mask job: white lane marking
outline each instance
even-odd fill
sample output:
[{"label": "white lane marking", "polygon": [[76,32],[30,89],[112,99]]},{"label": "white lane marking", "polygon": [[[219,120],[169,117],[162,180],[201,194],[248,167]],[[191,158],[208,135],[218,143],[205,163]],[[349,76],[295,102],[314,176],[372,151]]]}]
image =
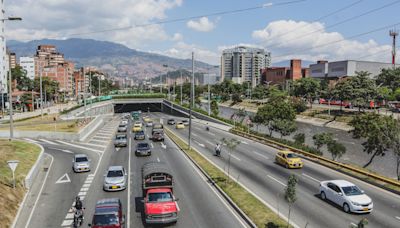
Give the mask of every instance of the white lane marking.
[{"label": "white lane marking", "polygon": [[80,191],[81,192],[87,192],[89,188],[82,187]]},{"label": "white lane marking", "polygon": [[195,140],[192,140],[200,146],[204,148],[205,146],[205,145]]},{"label": "white lane marking", "polygon": [[154,147],[153,143],[149,144],[151,145],[151,148],[155,148]]},{"label": "white lane marking", "polygon": [[206,184],[217,197],[222,203],[232,214],[237,220],[241,223],[242,227],[248,227],[238,216],[227,203],[213,187],[211,186],[206,178],[198,169],[193,163],[193,162],[189,160],[189,158],[185,155],[183,151],[178,148],[175,143],[171,141],[172,144],[176,149],[172,151],[175,151],[179,153],[178,151],[180,151],[180,155],[183,155],[184,158],[193,169]]},{"label": "white lane marking", "polygon": [[270,158],[256,151],[254,151],[252,152],[268,160]]},{"label": "white lane marking", "polygon": [[166,149],[166,144],[165,144],[162,142],[161,142],[163,150],[164,149]]},{"label": "white lane marking", "polygon": [[90,185],[92,182],[92,180],[87,180],[83,183],[88,184]]},{"label": "white lane marking", "polygon": [[90,180],[91,181],[95,178],[93,177],[86,177],[88,178],[85,180]]},{"label": "white lane marking", "polygon": [[208,132],[209,135],[215,136],[215,134],[211,132]]},{"label": "white lane marking", "polygon": [[233,158],[238,159],[236,160],[240,161],[242,160],[231,153],[230,156]]},{"label": "white lane marking", "polygon": [[108,137],[104,136],[97,136],[97,135],[92,138],[94,139],[100,139],[101,140],[110,139],[109,135]]},{"label": "white lane marking", "polygon": [[78,196],[84,196],[88,193],[86,192],[80,192],[79,191]]},{"label": "white lane marking", "polygon": [[131,193],[130,189],[131,181],[131,152],[130,154],[131,148],[131,138],[129,138],[128,153],[128,194],[127,198],[128,202],[127,215],[127,228],[131,227],[130,226],[130,205],[131,201],[130,199]]},{"label": "white lane marking", "polygon": [[94,174],[90,174],[87,176],[94,177]]},{"label": "white lane marking", "polygon": [[66,220],[69,219],[73,219],[74,215],[74,213],[68,213],[65,218]]},{"label": "white lane marking", "polygon": [[242,140],[241,143],[248,145],[248,143],[247,142]]},{"label": "white lane marking", "polygon": [[50,172],[54,159],[54,157],[49,154],[46,154],[51,157],[51,162],[50,164],[44,180],[41,187],[39,191],[38,197],[36,199],[32,208],[26,224],[25,228],[28,228],[34,212],[36,207],[39,200],[44,187],[47,181],[47,178]]},{"label": "white lane marking", "polygon": [[39,139],[39,140],[52,145],[59,145],[56,143],[52,142],[45,139]]},{"label": "white lane marking", "polygon": [[85,184],[81,187],[84,188],[89,188],[90,186],[90,184]]},{"label": "white lane marking", "polygon": [[354,227],[358,227],[358,225],[354,223],[349,223]]},{"label": "white lane marking", "polygon": [[146,133],[147,138],[150,138],[148,133],[147,135]]},{"label": "white lane marking", "polygon": [[304,173],[302,173],[302,175],[310,179],[319,183],[321,181],[317,179]]},{"label": "white lane marking", "polygon": [[56,182],[56,184],[65,183],[71,182],[71,181],[67,173],[64,174],[64,175],[59,178]]},{"label": "white lane marking", "polygon": [[160,158],[158,157],[157,156],[157,161],[160,162]]},{"label": "white lane marking", "polygon": [[398,216],[394,217],[399,220],[400,220],[400,217]]},{"label": "white lane marking", "polygon": [[50,148],[48,149],[55,150],[67,153],[73,154],[75,153],[68,150],[62,149],[57,148],[49,147],[47,148]]},{"label": "white lane marking", "polygon": [[97,135],[110,136],[114,134],[112,133],[104,133],[98,132],[97,134],[96,132],[96,137]]},{"label": "white lane marking", "polygon": [[56,140],[57,142],[67,145],[74,147],[75,147],[88,150],[95,152],[99,154],[101,154],[103,151],[98,150],[90,148],[77,145],[65,142],[58,140]]},{"label": "white lane marking", "polygon": [[209,145],[213,145],[215,144],[207,140],[206,143],[211,144]]},{"label": "white lane marking", "polygon": [[180,208],[177,202],[175,202],[176,206],[178,212],[180,212]]},{"label": "white lane marking", "polygon": [[34,143],[41,143],[32,139],[26,138],[23,139]]},{"label": "white lane marking", "polygon": [[60,225],[63,226],[71,226],[73,222],[73,220],[64,220],[62,224]]},{"label": "white lane marking", "polygon": [[103,143],[107,143],[111,140],[102,140],[92,139],[88,142],[90,143],[91,142],[98,142]]},{"label": "white lane marking", "polygon": [[82,143],[80,144],[87,146],[85,145],[97,147],[105,148],[108,146],[98,144],[88,143]]},{"label": "white lane marking", "polygon": [[193,136],[198,137],[198,135],[194,133],[192,133]]},{"label": "white lane marking", "polygon": [[273,180],[286,187],[287,185],[275,178],[269,175],[267,175],[269,178]]}]

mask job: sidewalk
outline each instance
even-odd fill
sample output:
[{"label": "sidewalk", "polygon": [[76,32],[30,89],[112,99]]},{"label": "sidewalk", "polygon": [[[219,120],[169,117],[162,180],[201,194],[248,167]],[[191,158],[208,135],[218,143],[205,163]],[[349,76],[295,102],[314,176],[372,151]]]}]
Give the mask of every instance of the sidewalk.
[{"label": "sidewalk", "polygon": [[[53,106],[46,108],[43,109],[43,113],[52,114],[61,112],[64,109],[68,109],[76,105],[76,102],[70,102],[67,104],[57,104]],[[32,112],[14,113],[13,115],[13,119],[16,120],[21,119],[38,116],[39,115],[41,114],[41,109],[36,109],[36,110]],[[0,119],[0,123],[9,120],[9,116],[7,115]]]}]

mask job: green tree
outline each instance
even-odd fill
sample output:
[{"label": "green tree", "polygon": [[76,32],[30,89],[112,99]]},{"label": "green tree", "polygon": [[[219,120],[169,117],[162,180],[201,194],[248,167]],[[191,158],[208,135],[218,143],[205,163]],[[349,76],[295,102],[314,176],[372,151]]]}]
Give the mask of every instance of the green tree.
[{"label": "green tree", "polygon": [[[332,91],[332,97],[337,100],[338,100],[342,101],[341,102],[342,105],[343,101],[350,100],[353,98],[353,89],[351,84],[349,80],[342,80],[337,83]],[[342,106],[341,104],[340,109],[342,112]]]},{"label": "green tree", "polygon": [[314,145],[316,146],[318,150],[324,145],[326,145],[333,141],[333,135],[330,133],[325,132],[323,133],[318,133],[313,136]]},{"label": "green tree", "polygon": [[346,152],[346,147],[342,144],[339,143],[335,140],[333,140],[327,144],[327,148],[332,157],[332,160],[336,161],[339,158],[343,156]]},{"label": "green tree", "polygon": [[290,227],[290,218],[292,206],[293,206],[297,199],[296,192],[296,185],[298,181],[297,177],[293,174],[291,174],[288,179],[288,182],[286,187],[284,196],[289,206],[288,221],[288,227]]},{"label": "green tree", "polygon": [[230,178],[230,170],[231,160],[231,156],[236,147],[240,144],[240,141],[237,140],[233,138],[228,139],[226,138],[222,138],[221,141],[224,146],[225,144],[227,148],[228,146],[229,151],[228,156],[228,171],[227,169],[228,177],[228,181]]},{"label": "green tree", "polygon": [[364,107],[368,107],[369,102],[377,97],[377,87],[374,80],[370,79],[370,73],[369,73],[365,71],[360,71],[362,72],[356,72],[356,76],[352,77],[349,81],[352,88],[351,100],[354,105],[359,107],[359,111]]},{"label": "green tree", "polygon": [[303,145],[305,142],[305,134],[303,133],[298,133],[294,135],[293,139],[294,139],[296,144],[299,145]]},{"label": "green tree", "polygon": [[236,93],[232,94],[232,105],[234,105],[238,103],[242,102],[241,96],[240,93]]},{"label": "green tree", "polygon": [[303,112],[307,110],[307,106],[305,101],[300,98],[295,97],[291,97],[290,100],[291,104],[298,114]]},{"label": "green tree", "polygon": [[252,98],[255,99],[263,99],[267,97],[268,95],[268,90],[265,86],[260,84],[261,85],[257,85],[252,91]]},{"label": "green tree", "polygon": [[356,115],[353,119],[349,124],[353,127],[352,133],[354,138],[364,138],[366,141],[362,143],[364,150],[367,154],[372,154],[368,162],[363,166],[364,168],[370,165],[376,156],[384,156],[387,151],[392,145],[391,139],[385,131],[389,126],[393,126],[395,124],[395,120],[389,116],[384,116],[374,113],[365,113],[361,115]]},{"label": "green tree", "polygon": [[[59,92],[59,83],[56,81],[48,77],[42,77],[42,84],[43,100],[46,95],[48,101],[51,100],[53,100],[58,96]],[[40,78],[35,78],[34,83],[34,91],[40,93]]]},{"label": "green tree", "polygon": [[11,70],[11,72],[13,80],[16,80],[17,84],[16,85],[17,89],[23,91],[31,91],[33,88],[33,81],[27,77],[27,73],[26,72],[22,67],[17,65],[16,67]]},{"label": "green tree", "polygon": [[212,100],[210,105],[211,107],[212,114],[215,116],[218,116],[219,112],[219,108],[218,104],[216,100]]},{"label": "green tree", "polygon": [[400,182],[400,121],[398,120],[394,120],[394,124],[387,124],[383,130],[383,133],[388,135],[386,136],[389,137],[391,142],[391,149],[393,153],[396,160],[396,170],[397,178]]},{"label": "green tree", "polygon": [[307,98],[312,108],[312,104],[314,100],[318,95],[320,91],[320,82],[317,80],[313,78],[301,78],[301,79],[294,81],[294,89],[293,91],[295,96]]},{"label": "green tree", "polygon": [[273,130],[280,133],[280,137],[287,136],[291,134],[297,130],[297,128],[296,124],[294,120],[282,119],[277,118],[277,119],[274,120],[272,124]]},{"label": "green tree", "polygon": [[397,89],[400,88],[400,68],[396,68],[394,69],[390,68],[388,69],[382,69],[380,74],[376,77],[376,84],[386,86],[390,88],[393,92]]}]

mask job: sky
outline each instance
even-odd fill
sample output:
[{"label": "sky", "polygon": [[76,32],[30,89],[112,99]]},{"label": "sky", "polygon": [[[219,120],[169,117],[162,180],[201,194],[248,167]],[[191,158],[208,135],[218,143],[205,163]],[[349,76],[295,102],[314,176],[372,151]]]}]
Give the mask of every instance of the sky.
[{"label": "sky", "polygon": [[25,41],[47,38],[64,39],[75,37],[110,41],[123,44],[131,48],[185,59],[191,58],[192,50],[197,60],[217,65],[223,49],[241,45],[255,46],[266,49],[271,54],[273,63],[296,58],[309,61],[324,60],[332,61],[349,59],[391,62],[391,38],[388,33],[390,29],[400,28],[400,0],[242,0],[89,0],[4,0],[5,16],[18,16],[24,19],[20,22],[8,22],[5,32],[7,39]]}]

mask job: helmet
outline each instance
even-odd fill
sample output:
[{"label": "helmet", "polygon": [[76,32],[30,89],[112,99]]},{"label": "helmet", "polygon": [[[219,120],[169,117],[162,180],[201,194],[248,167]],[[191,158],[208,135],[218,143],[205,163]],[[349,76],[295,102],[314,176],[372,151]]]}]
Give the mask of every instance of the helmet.
[{"label": "helmet", "polygon": [[78,196],[76,196],[76,201],[79,201],[80,199],[80,197]]}]

